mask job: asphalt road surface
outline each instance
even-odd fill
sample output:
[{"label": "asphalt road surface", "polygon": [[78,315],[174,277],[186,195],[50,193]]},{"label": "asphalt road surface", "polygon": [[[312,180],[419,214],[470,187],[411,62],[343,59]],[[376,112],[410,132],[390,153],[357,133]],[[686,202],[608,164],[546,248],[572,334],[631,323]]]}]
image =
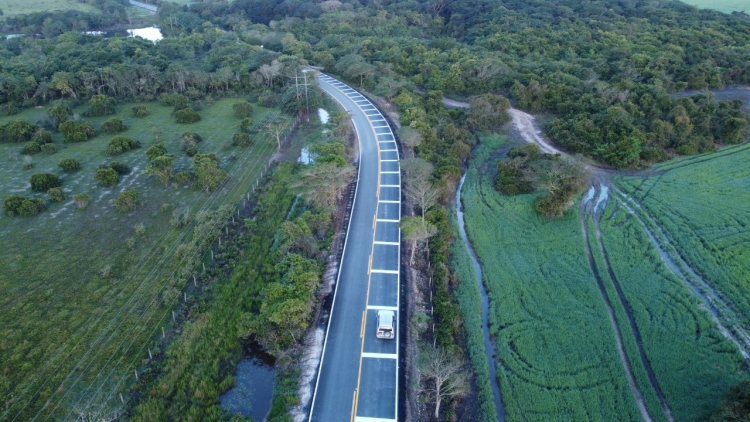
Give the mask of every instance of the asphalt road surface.
[{"label": "asphalt road surface", "polygon": [[324,74],[319,74],[320,87],[336,100],[350,113],[356,129],[360,147],[360,164],[357,187],[345,246],[310,414],[310,422],[385,422],[398,420],[397,400],[398,394],[398,351],[399,333],[397,328],[395,340],[385,340],[375,338],[377,310],[396,310],[396,327],[398,327],[400,248],[400,232],[401,186],[399,157],[396,143],[390,127],[378,110],[364,97],[348,86]]}]

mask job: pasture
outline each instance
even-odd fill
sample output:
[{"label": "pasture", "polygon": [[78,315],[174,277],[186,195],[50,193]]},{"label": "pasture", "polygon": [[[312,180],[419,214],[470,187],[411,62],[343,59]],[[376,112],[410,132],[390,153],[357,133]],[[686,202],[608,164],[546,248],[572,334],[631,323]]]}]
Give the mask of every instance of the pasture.
[{"label": "pasture", "polygon": [[[30,174],[48,172],[60,176],[67,199],[61,203],[48,203],[47,210],[31,218],[0,216],[0,236],[3,240],[0,262],[0,354],[3,370],[0,374],[1,419],[16,415],[27,421],[39,411],[40,415],[54,415],[58,419],[72,416],[82,397],[92,400],[113,394],[133,379],[133,369],[149,358],[146,350],[171,322],[171,312],[182,297],[182,289],[204,251],[199,242],[213,242],[222,226],[210,227],[195,222],[210,222],[216,208],[240,204],[276,149],[276,140],[259,135],[251,147],[232,147],[232,134],[238,130],[239,120],[233,116],[232,105],[240,99],[222,99],[200,110],[201,122],[176,125],[170,107],[149,103],[150,115],[135,119],[130,110],[134,104],[119,104],[116,115],[130,128],[120,134],[141,142],[142,147],[110,158],[104,151],[112,136],[101,133],[84,143],[62,144],[58,133],[53,136],[58,152],[35,154],[32,169],[24,169],[18,154],[22,144],[0,144],[0,195],[3,199],[12,193],[42,197],[29,191]],[[145,151],[157,142],[163,142],[169,154],[174,155],[174,172],[191,170],[193,161],[181,150],[181,134],[189,130],[204,137],[197,147],[201,153],[216,152],[230,178],[210,195],[178,182],[165,185],[145,173],[148,162]],[[112,189],[99,186],[93,176],[99,165],[116,161],[132,168]],[[126,189],[135,189],[139,194],[139,206],[132,212],[120,212],[110,202]],[[31,109],[14,116],[0,118],[0,124],[23,117],[32,122],[46,109]],[[80,161],[82,170],[64,174],[57,163],[68,157]],[[84,192],[93,198],[86,209],[79,209],[71,197]],[[110,116],[85,118],[97,129]],[[258,123],[268,110],[257,106],[252,117]],[[85,106],[74,111],[83,113]]]},{"label": "pasture", "polygon": [[22,14],[27,14],[37,12],[68,10],[78,10],[88,12],[98,12],[98,9],[90,5],[86,2],[82,3],[76,0],[25,0],[21,1],[17,0],[0,0],[0,8],[3,12],[4,16],[12,16]]}]

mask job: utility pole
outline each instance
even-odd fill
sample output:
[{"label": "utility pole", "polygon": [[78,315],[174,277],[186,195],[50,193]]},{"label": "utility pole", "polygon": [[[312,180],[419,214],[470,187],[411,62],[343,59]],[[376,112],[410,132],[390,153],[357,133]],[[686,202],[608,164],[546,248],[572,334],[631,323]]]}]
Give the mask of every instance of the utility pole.
[{"label": "utility pole", "polygon": [[306,75],[307,77],[307,72],[303,72],[303,73],[305,81],[304,87],[305,85],[305,92],[306,106],[307,120],[309,123],[309,105],[308,94],[308,90],[307,86],[308,86]]},{"label": "utility pole", "polygon": [[298,72],[295,72],[295,83],[296,97],[298,109],[298,115],[300,111],[300,102],[299,85],[298,81],[299,77],[298,76]]}]

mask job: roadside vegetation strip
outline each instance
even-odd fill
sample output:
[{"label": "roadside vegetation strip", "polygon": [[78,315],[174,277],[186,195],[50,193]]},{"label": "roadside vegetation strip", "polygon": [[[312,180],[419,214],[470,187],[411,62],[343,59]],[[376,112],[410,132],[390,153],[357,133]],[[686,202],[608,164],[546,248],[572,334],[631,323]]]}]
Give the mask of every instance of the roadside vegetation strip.
[{"label": "roadside vegetation strip", "polygon": [[[207,198],[206,199],[205,194],[197,193],[195,194],[189,194],[186,199],[190,201],[199,201],[196,203],[201,203],[206,206],[212,203],[211,197]],[[113,304],[120,301],[118,298],[122,298],[122,294],[126,291],[124,290],[117,294],[117,290],[130,287],[130,283],[120,283],[115,285],[115,297],[108,303]],[[173,244],[173,248],[177,246],[177,244],[174,236],[173,229],[169,229],[161,235],[167,237],[161,237],[164,242],[168,237],[170,242],[176,242]],[[252,156],[252,160],[245,162],[243,159],[239,160],[239,163],[244,163],[249,164],[255,161],[259,160],[259,157],[265,154],[258,154],[247,152],[247,158]],[[243,177],[235,177],[235,179],[230,181],[230,185],[239,184],[243,184],[239,182],[244,182],[247,186],[243,189],[249,188],[249,180],[246,179],[243,181]],[[62,223],[66,223],[70,221],[74,222],[70,224],[76,225],[75,222],[85,217],[79,214],[75,214],[68,220],[66,220]],[[141,259],[145,258],[148,260],[154,255],[154,257],[159,257],[163,259],[164,257],[158,254],[149,254],[147,250],[141,255]],[[93,145],[97,144],[96,140],[90,141],[84,144],[75,144],[76,149],[80,146],[86,149],[83,145],[88,145],[89,149]],[[10,226],[6,225],[6,228],[12,227],[16,227],[16,224],[21,225],[28,223],[40,224],[40,222],[35,223],[30,220],[20,222],[12,222],[15,223]],[[134,277],[137,275],[129,270],[125,269],[129,267],[126,267],[122,269],[115,267],[115,271],[123,271],[127,274],[129,273]],[[213,147],[218,149],[221,145],[218,140],[213,142],[205,142],[206,145],[214,145]],[[157,240],[150,249],[152,251],[157,249],[161,247],[161,241]],[[99,314],[99,318],[101,318],[105,315],[107,307],[105,306],[103,313],[102,311],[92,314],[92,318]],[[98,269],[96,268],[92,269],[90,268],[85,269],[87,270],[83,270],[79,273],[84,274],[93,272],[96,273]],[[81,324],[74,324],[73,327],[78,326],[80,327],[78,333],[82,333],[82,329],[86,328],[86,322]],[[158,234],[159,231],[157,227],[152,228],[149,223],[149,235],[154,231]],[[212,133],[216,135],[221,140],[221,130],[212,130]],[[158,187],[154,187],[153,191],[160,194],[164,188]],[[103,248],[104,251],[108,251],[109,255],[112,251],[112,245],[110,241],[110,247],[106,248],[107,247]],[[138,154],[137,153],[131,153],[129,158],[138,160],[140,158],[136,158]],[[90,152],[86,154],[87,158],[89,156],[96,157],[97,153],[95,152]],[[255,167],[254,165],[251,165],[241,168],[246,171]],[[147,208],[150,204],[152,206],[148,208],[154,209],[154,204],[149,200],[146,204]],[[184,231],[177,237],[178,239],[182,236],[186,236],[189,232]],[[127,227],[133,223],[133,220],[123,222]],[[222,119],[217,119],[219,120],[213,123],[221,125],[224,124]],[[107,210],[108,206],[104,208],[105,215],[112,212]],[[141,264],[136,264],[134,268],[141,268]],[[140,213],[136,213],[136,216],[144,216],[142,212]],[[105,281],[107,285],[111,285],[111,282],[108,282],[105,276]],[[145,282],[149,277],[145,274],[141,274],[147,277],[142,281]],[[143,132],[147,132],[149,128],[142,128]],[[163,224],[164,227],[171,227],[170,224]],[[218,107],[215,111],[220,112],[222,108]],[[97,212],[94,210],[90,209],[85,212]],[[107,303],[106,297],[113,297],[110,295],[105,296],[105,304]],[[128,230],[122,230],[123,234],[127,234]],[[86,249],[75,248],[76,250],[85,251]],[[126,265],[133,265],[133,263],[128,263],[128,261],[125,261]],[[189,206],[190,202],[180,204]],[[273,147],[268,147],[269,152],[273,150]],[[76,177],[84,177],[79,173]],[[131,293],[125,293],[126,298]],[[228,128],[231,127],[231,123],[230,125],[224,125]],[[79,341],[83,340],[84,337],[80,337]],[[259,146],[261,152],[264,148]],[[65,306],[69,306],[70,302],[65,302],[68,304]],[[249,150],[250,151],[254,151],[256,148]],[[96,219],[92,222],[96,224]],[[117,241],[113,243],[116,245],[118,243]],[[70,258],[70,254],[67,254],[68,258]],[[159,106],[153,106],[158,109]],[[61,243],[64,245],[67,243],[63,242]],[[151,197],[147,196],[146,198],[148,199]],[[158,197],[155,197],[157,201],[158,201]],[[87,224],[91,224],[90,220]],[[51,350],[55,350],[55,348],[51,348]],[[138,177],[137,176],[129,176],[132,177]],[[7,223],[11,223],[10,222],[6,220]],[[145,220],[147,223],[148,225],[148,220]],[[205,144],[203,147],[201,148],[205,148]],[[143,181],[139,182],[143,184]],[[152,192],[150,190],[146,192]],[[70,339],[74,341],[74,338]],[[226,101],[231,101],[230,99]],[[180,128],[183,130],[185,128]],[[68,155],[70,152],[68,150]],[[61,158],[60,156],[56,158]],[[112,258],[110,255],[110,260]],[[170,268],[175,268],[174,266]],[[47,342],[49,339],[47,337]],[[55,160],[55,158],[52,159]],[[96,254],[93,255],[96,256]],[[54,267],[54,265],[51,266]],[[23,279],[23,277],[20,278]],[[132,289],[129,290],[132,291]]]},{"label": "roadside vegetation strip", "polygon": [[691,293],[688,287],[671,272],[639,222],[621,203],[614,201],[607,206],[601,221],[602,240],[608,254],[612,270],[617,276],[642,337],[643,347],[676,420],[681,421],[707,421],[718,407],[729,388],[748,376],[742,356],[717,328],[702,302]]},{"label": "roadside vegetation strip", "polygon": [[600,419],[605,420],[640,419],[640,414],[628,387],[607,320],[607,315],[581,244],[581,235],[577,212],[571,211],[560,220],[549,221],[536,215],[532,205],[537,195],[503,196],[494,189],[491,156],[504,140],[485,136],[476,150],[468,172],[463,193],[467,231],[481,262],[492,304],[490,314],[498,360],[502,368],[498,368],[508,420],[549,420],[565,415],[568,420]]},{"label": "roadside vegetation strip", "polygon": [[[675,169],[664,174],[655,182],[636,177],[623,177],[616,179],[623,191],[635,201],[634,211],[641,213],[657,236],[663,233],[663,242],[667,252],[675,254],[675,259],[684,261],[687,273],[693,272],[707,284],[701,287],[707,296],[714,296],[725,302],[736,316],[730,318],[730,323],[746,327],[750,321],[750,292],[746,283],[750,276],[750,232],[746,228],[750,223],[750,209],[746,206],[750,201],[750,190],[746,189],[750,181],[750,169],[746,164],[750,156],[750,148],[742,148],[713,160]],[[647,185],[649,194],[643,197]]]}]

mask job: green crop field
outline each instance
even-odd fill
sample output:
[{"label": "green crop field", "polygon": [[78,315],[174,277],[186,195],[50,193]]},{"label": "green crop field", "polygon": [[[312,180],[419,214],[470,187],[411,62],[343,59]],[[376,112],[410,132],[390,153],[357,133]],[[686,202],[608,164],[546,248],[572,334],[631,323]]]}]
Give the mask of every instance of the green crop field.
[{"label": "green crop field", "polygon": [[[222,99],[200,111],[202,122],[181,125],[175,124],[169,107],[149,103],[150,116],[138,119],[131,116],[131,104],[119,104],[117,115],[130,129],[120,134],[142,142],[142,148],[112,157],[105,155],[106,145],[114,135],[101,134],[84,143],[62,144],[55,134],[56,153],[33,155],[33,169],[25,170],[17,156],[22,144],[0,144],[0,195],[3,199],[12,193],[32,196],[28,182],[32,173],[49,172],[61,176],[67,198],[63,203],[49,204],[47,210],[31,218],[0,216],[0,236],[4,244],[0,254],[0,361],[0,395],[2,402],[0,416],[21,414],[20,420],[28,420],[49,401],[41,415],[65,415],[83,397],[111,394],[133,378],[133,369],[149,358],[145,348],[162,335],[160,327],[169,327],[171,312],[182,298],[181,290],[187,281],[187,262],[196,262],[202,251],[194,241],[202,234],[193,222],[183,226],[176,220],[211,221],[209,212],[221,206],[239,204],[277,148],[275,139],[259,137],[250,148],[231,147],[231,137],[240,122],[233,116],[232,106],[238,99]],[[210,194],[182,185],[165,186],[144,172],[148,162],[145,151],[154,142],[155,131],[175,158],[175,171],[191,170],[191,159],[180,148],[181,133],[193,130],[204,138],[197,150],[217,153],[230,177],[218,190]],[[93,177],[98,166],[116,160],[133,168],[112,188],[99,187]],[[142,204],[129,214],[116,210],[110,201],[127,188],[138,190]],[[81,161],[81,171],[64,174],[57,164],[66,157]],[[31,121],[46,110],[32,109],[0,120],[0,124],[23,117]],[[80,211],[70,198],[81,192],[93,197],[88,207]],[[253,118],[257,123],[269,110],[257,106]],[[105,117],[86,118],[98,129]],[[129,377],[123,378],[124,368],[129,368]]]},{"label": "green crop field", "polygon": [[22,14],[26,14],[36,12],[64,10],[79,10],[89,12],[98,12],[98,10],[87,3],[82,3],[76,0],[25,0],[21,1],[17,0],[0,0],[0,8],[3,12],[4,16],[10,16]]},{"label": "green crop field", "polygon": [[714,9],[725,13],[740,12],[744,11],[750,13],[750,4],[745,0],[682,0],[684,3],[696,6],[700,8]]},{"label": "green crop field", "polygon": [[676,420],[687,421],[692,420],[699,421],[708,420],[725,395],[728,389],[747,375],[743,369],[743,359],[733,344],[723,337],[700,302],[663,262],[657,250],[640,224],[619,202],[614,201],[607,207],[601,222],[602,237],[608,260],[634,315],[646,352],[659,384],[664,393]]},{"label": "green crop field", "polygon": [[[645,218],[631,212],[636,207],[614,192],[600,220],[586,214],[584,220],[587,236],[582,235],[577,206],[560,220],[549,221],[538,217],[533,210],[534,195],[502,196],[493,187],[494,153],[503,142],[501,138],[486,137],[475,152],[462,193],[468,233],[480,258],[491,301],[491,327],[497,348],[498,370],[507,415],[510,420],[634,420],[641,419],[618,355],[602,294],[610,301],[625,353],[646,408],[653,420],[667,420],[655,389],[661,390],[675,420],[704,421],[717,409],[729,388],[748,377],[746,366],[738,348],[724,334],[700,298],[666,264],[642,223]],[[749,159],[750,147],[745,146],[706,156],[693,157],[654,169],[652,177],[618,179],[622,189],[643,205],[638,212],[651,213],[690,264],[696,263],[697,272],[720,271],[723,284],[736,281],[734,296],[749,297],[740,280],[750,279],[748,256],[742,253],[750,244],[750,236],[743,228],[750,218],[743,205],[749,203],[750,171],[741,164]],[[601,278],[603,293],[598,290],[593,271]],[[586,261],[586,244],[592,252],[592,264]],[[653,370],[654,382],[650,380],[646,364]],[[633,316],[634,328],[629,322],[628,311]],[[601,248],[595,234],[601,233]]]},{"label": "green crop field", "polygon": [[471,164],[463,192],[467,230],[481,261],[491,301],[490,319],[499,361],[498,370],[508,420],[638,420],[640,416],[625,377],[605,309],[585,255],[577,213],[573,212],[561,220],[549,221],[539,217],[533,211],[533,195],[506,197],[494,191],[491,170],[495,165],[489,156],[503,140],[487,136],[480,145]]}]

